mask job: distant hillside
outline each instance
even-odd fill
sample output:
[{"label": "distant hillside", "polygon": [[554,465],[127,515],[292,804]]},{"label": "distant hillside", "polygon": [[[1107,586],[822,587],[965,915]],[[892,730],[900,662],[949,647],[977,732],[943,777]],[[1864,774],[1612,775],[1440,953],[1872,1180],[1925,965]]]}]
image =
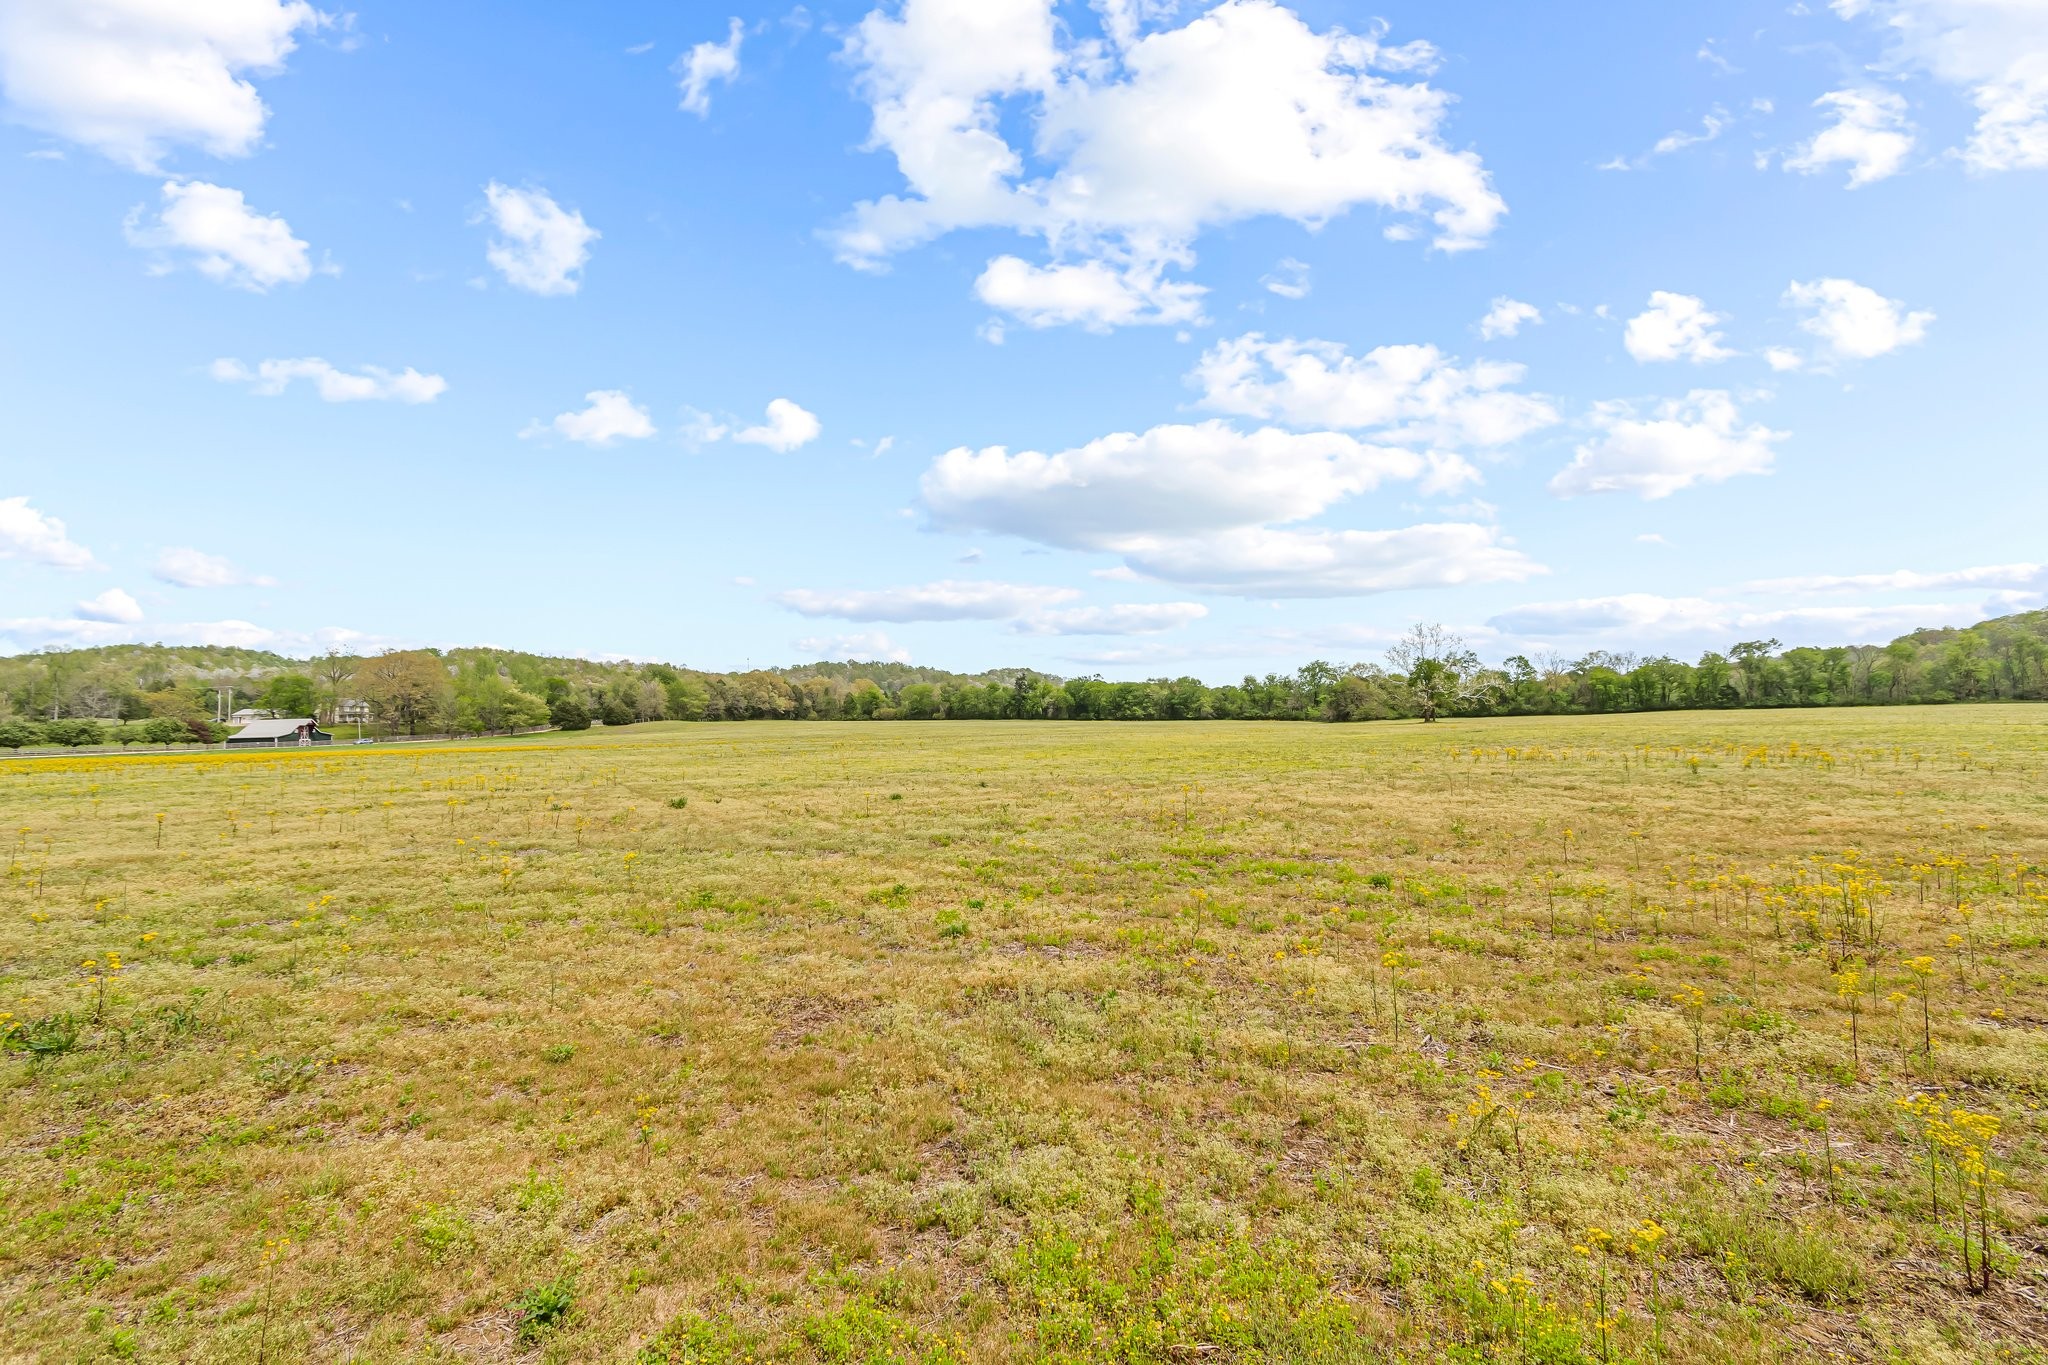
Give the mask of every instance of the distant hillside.
[{"label": "distant hillside", "polygon": [[1006,667],[968,674],[887,661],[828,660],[728,674],[657,662],[611,662],[480,647],[300,659],[235,647],[124,645],[0,657],[0,721],[173,719],[197,726],[243,706],[327,717],[365,715],[394,730],[478,732],[534,725],[774,718],[1368,719],[1412,714],[1517,714],[2048,699],[2048,609],[1952,628],[1916,630],[1886,645],[1782,648],[1776,640],[1745,641],[1692,662],[1600,649],[1575,660],[1513,656],[1490,668],[1455,643],[1417,668],[1310,661],[1294,673],[1214,687],[1187,677],[1118,684]]}]

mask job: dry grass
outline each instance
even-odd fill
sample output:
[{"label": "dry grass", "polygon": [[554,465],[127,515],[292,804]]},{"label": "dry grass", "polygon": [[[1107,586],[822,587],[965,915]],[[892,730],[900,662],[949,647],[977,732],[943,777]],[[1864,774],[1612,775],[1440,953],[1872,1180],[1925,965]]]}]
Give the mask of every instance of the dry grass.
[{"label": "dry grass", "polygon": [[[1325,726],[970,724],[671,726],[445,749],[0,763],[0,825],[13,854],[0,899],[0,1004],[16,1027],[0,1071],[0,1357],[29,1360],[644,1359],[649,1361],[1631,1359],[2041,1360],[2048,1335],[2048,1188],[2041,1105],[2048,1082],[2048,714],[2018,707]],[[1922,1130],[1898,1100],[1932,1091],[1995,1118],[1991,1289],[1968,1293],[1947,1168],[1934,1220]],[[1854,1063],[1836,971],[1859,971]]]}]

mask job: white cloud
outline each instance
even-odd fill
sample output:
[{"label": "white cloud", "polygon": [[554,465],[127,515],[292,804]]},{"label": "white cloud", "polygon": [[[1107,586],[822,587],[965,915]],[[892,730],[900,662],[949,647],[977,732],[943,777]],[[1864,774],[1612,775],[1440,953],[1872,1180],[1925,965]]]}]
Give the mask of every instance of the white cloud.
[{"label": "white cloud", "polygon": [[1487,623],[1492,629],[1528,637],[1591,636],[1633,641],[1659,637],[1712,636],[1740,638],[1777,637],[1788,643],[1860,644],[1886,642],[1912,630],[1935,624],[1967,624],[1984,618],[1983,610],[1966,604],[1924,604],[1756,610],[1703,598],[1633,594],[1528,604],[1494,616]]},{"label": "white cloud", "polygon": [[518,434],[525,440],[553,434],[593,447],[606,447],[621,439],[637,440],[652,437],[656,430],[647,411],[634,403],[626,392],[621,390],[598,390],[585,393],[586,406],[583,410],[560,413],[547,424],[534,420]]},{"label": "white cloud", "polygon": [[1789,609],[1742,613],[1735,618],[1735,629],[1742,634],[1767,633],[1795,642],[1804,639],[1830,644],[1882,644],[1908,632],[1936,625],[1967,625],[1982,619],[1987,613],[1979,606],[1961,603],[1939,603]]},{"label": "white cloud", "polygon": [[1214,410],[1296,425],[1382,431],[1394,440],[1466,447],[1498,447],[1557,422],[1558,413],[1545,398],[1507,390],[1523,378],[1524,366],[1482,360],[1465,367],[1428,345],[1385,346],[1354,358],[1339,344],[1317,340],[1271,339],[1252,333],[1218,342],[1203,354],[1190,378],[1202,391],[1201,405]]},{"label": "white cloud", "polygon": [[1018,633],[1034,635],[1079,635],[1122,636],[1157,633],[1184,627],[1208,616],[1208,607],[1188,601],[1151,604],[1124,604],[1039,611],[1021,619],[1013,628]]},{"label": "white cloud", "polygon": [[124,643],[152,643],[268,649],[282,653],[303,655],[323,651],[331,645],[358,651],[381,643],[374,638],[345,628],[329,627],[309,632],[279,631],[236,618],[209,622],[153,623],[43,617],[0,619],[0,641],[19,649],[49,646],[75,648]]},{"label": "white cloud", "polygon": [[793,648],[816,659],[841,659],[909,663],[912,657],[909,650],[895,644],[886,634],[879,632],[856,632],[837,636],[812,636],[800,638],[792,642]]},{"label": "white cloud", "polygon": [[1489,340],[1516,336],[1524,324],[1531,323],[1540,324],[1544,321],[1540,310],[1533,305],[1507,296],[1499,296],[1494,299],[1488,313],[1477,323],[1477,330],[1482,339]]},{"label": "white cloud", "polygon": [[184,588],[214,588],[238,586],[274,587],[275,580],[267,576],[249,574],[225,558],[187,547],[172,547],[161,551],[152,569],[153,575],[162,581]]},{"label": "white cloud", "polygon": [[1702,118],[1699,132],[1673,131],[1654,144],[1649,154],[1649,158],[1669,155],[1686,148],[1716,140],[1729,125],[1729,119],[1725,110],[1717,108]]},{"label": "white cloud", "polygon": [[1391,530],[1280,529],[1390,480],[1433,481],[1463,461],[1433,462],[1406,450],[1370,445],[1338,432],[1291,433],[1270,427],[1247,433],[1215,421],[1114,434],[1058,454],[958,448],[937,459],[922,478],[923,501],[940,527],[1010,534],[1058,548],[1114,553],[1123,559],[1126,573],[1251,597],[1345,595],[1526,577],[1543,570],[1487,526],[1452,523]]},{"label": "white cloud", "polygon": [[574,294],[580,286],[579,273],[590,258],[589,244],[602,235],[585,222],[579,210],[565,210],[541,188],[515,189],[493,181],[486,186],[487,216],[498,236],[487,244],[486,259],[515,287],[544,296]]},{"label": "white cloud", "polygon": [[736,17],[730,19],[727,40],[722,43],[708,41],[697,43],[676,63],[675,68],[680,77],[680,108],[701,117],[707,117],[710,109],[710,89],[713,83],[729,84],[738,76],[740,68],[739,54],[744,33],[743,21]]},{"label": "white cloud", "polygon": [[791,400],[777,397],[767,405],[765,422],[733,433],[731,439],[738,443],[758,445],[783,453],[795,450],[818,437],[823,427],[816,416]]},{"label": "white cloud", "polygon": [[212,377],[222,382],[247,383],[254,393],[271,397],[282,393],[294,379],[311,380],[324,402],[340,402],[379,400],[416,404],[431,402],[449,387],[443,376],[421,373],[410,366],[399,373],[368,365],[355,374],[338,369],[323,359],[311,357],[295,359],[271,359],[260,361],[253,370],[236,359],[218,359],[209,367]]},{"label": "white cloud", "polygon": [[[162,205],[154,222],[145,222],[140,205],[128,215],[125,227],[130,244],[160,253],[189,252],[191,265],[210,280],[261,293],[278,284],[305,282],[314,272],[307,243],[295,237],[283,217],[252,211],[240,191],[198,181],[169,181],[162,186]],[[160,257],[154,269],[161,274],[175,267],[169,257]]]},{"label": "white cloud", "polygon": [[938,523],[951,528],[988,530],[1068,548],[1122,551],[1157,536],[1197,536],[1234,527],[1301,520],[1389,479],[1419,479],[1429,468],[1422,458],[1405,450],[1369,445],[1337,432],[1291,433],[1268,427],[1246,434],[1218,420],[1194,425],[1165,425],[1139,433],[1116,433],[1052,455],[1029,450],[1011,454],[1005,447],[956,448],[939,457],[921,478],[922,497]]},{"label": "white cloud", "polygon": [[[1717,105],[1702,118],[1699,132],[1680,130],[1669,133],[1655,143],[1650,150],[1633,158],[1618,154],[1595,168],[1602,171],[1638,171],[1648,168],[1654,160],[1702,144],[1714,141],[1734,123],[1727,110]],[[1706,57],[1712,56],[1711,51],[1703,49],[1700,55]]]},{"label": "white cloud", "polygon": [[2033,0],[1835,0],[1834,9],[1846,20],[1869,15],[1892,42],[1889,63],[1896,68],[1919,70],[1962,91],[1979,113],[1970,138],[1959,154],[1968,167],[1981,173],[2048,167],[2048,6]]},{"label": "white cloud", "polygon": [[[1143,31],[1141,20],[1165,14],[1168,5],[1113,3],[1110,43],[1074,40],[1055,16],[1055,0],[906,0],[898,13],[874,10],[857,27],[844,49],[874,115],[870,147],[892,153],[908,192],[861,203],[830,236],[842,260],[875,269],[892,254],[959,228],[1004,227],[1044,239],[1054,266],[1093,262],[1158,288],[1164,268],[1192,264],[1192,243],[1208,227],[1271,214],[1314,227],[1362,204],[1431,220],[1439,249],[1480,246],[1506,211],[1478,157],[1441,140],[1449,98],[1423,80],[1389,79],[1429,65],[1428,46],[1384,47],[1376,36],[1312,30],[1293,12],[1268,0],[1225,0],[1184,26]],[[1010,119],[1034,131],[1029,151],[1045,169],[1039,175],[1005,136]],[[1098,307],[1076,318],[1113,326]],[[1099,277],[1062,284],[1104,290]]]},{"label": "white cloud", "polygon": [[1646,311],[1628,320],[1624,335],[1624,347],[1637,362],[1665,362],[1683,359],[1696,364],[1719,361],[1736,354],[1722,345],[1723,335],[1714,329],[1726,320],[1706,308],[1701,298],[1664,291],[1653,291]]},{"label": "white cloud", "polygon": [[1903,99],[1892,91],[1873,89],[1832,91],[1815,100],[1815,107],[1829,111],[1836,121],[1784,159],[1784,169],[1806,174],[1817,173],[1836,163],[1849,165],[1848,187],[1855,188],[1889,177],[1900,170],[1916,142]]},{"label": "white cloud", "polygon": [[1121,325],[1198,323],[1202,319],[1203,286],[1161,280],[1159,265],[1111,265],[1099,260],[1039,267],[1010,254],[992,259],[974,284],[976,295],[986,305],[1004,311],[1034,329],[1075,323],[1098,333]]},{"label": "white cloud", "polygon": [[1300,530],[1253,527],[1224,531],[1208,537],[1152,538],[1132,541],[1123,549],[1129,564],[1143,575],[1212,591],[1256,598],[1345,596],[1523,580],[1548,570],[1503,540],[1496,527],[1467,523],[1436,523],[1389,530]]},{"label": "white cloud", "polygon": [[1080,592],[1067,588],[985,581],[949,580],[880,590],[827,590],[796,589],[774,594],[771,600],[802,615],[872,622],[901,622],[1015,619],[1076,598]]},{"label": "white cloud", "polygon": [[711,414],[695,408],[686,406],[682,409],[679,435],[684,446],[693,451],[722,440],[730,434],[730,425],[720,421]]},{"label": "white cloud", "polygon": [[1292,300],[1306,298],[1311,291],[1310,269],[1307,264],[1291,257],[1281,259],[1273,272],[1261,278],[1260,283],[1270,292],[1278,296]]},{"label": "white cloud", "polygon": [[247,76],[281,72],[299,33],[334,21],[300,0],[11,0],[0,6],[0,81],[16,120],[90,147],[138,171],[155,172],[172,146],[191,145],[217,156],[246,156],[261,140],[268,111]]},{"label": "white cloud", "polygon": [[0,559],[19,559],[63,569],[81,570],[98,567],[89,549],[70,539],[64,522],[30,506],[25,496],[0,498]]},{"label": "white cloud", "polygon": [[1798,371],[1806,365],[1806,357],[1795,349],[1783,347],[1768,347],[1761,353],[1772,371],[1780,373]]},{"label": "white cloud", "polygon": [[1591,419],[1601,435],[1578,447],[1574,461],[1550,481],[1550,491],[1564,497],[1607,492],[1629,492],[1652,501],[1699,483],[1719,482],[1738,475],[1769,473],[1773,460],[1772,446],[1787,435],[1754,423],[1743,425],[1735,400],[1724,390],[1693,390],[1686,398],[1661,402],[1650,417],[1640,416],[1630,402],[1611,402],[1597,405]]},{"label": "white cloud", "polygon": [[110,588],[96,596],[79,602],[75,607],[76,616],[86,621],[131,624],[141,621],[144,615],[142,608],[133,596],[119,588]]},{"label": "white cloud", "polygon": [[2025,562],[2001,565],[1977,566],[1952,571],[1924,572],[1908,570],[1847,575],[1813,575],[1755,580],[1744,585],[1748,592],[1777,595],[1808,595],[1818,593],[1852,593],[1878,591],[1927,590],[1944,591],[1959,588],[1988,588],[2023,591],[2048,587],[2048,564]]},{"label": "white cloud", "polygon": [[1790,284],[1783,298],[1785,305],[1810,313],[1800,324],[1803,329],[1821,339],[1833,356],[1845,359],[1869,359],[1921,341],[1936,316],[1930,312],[1906,312],[1898,301],[1888,299],[1870,288],[1842,278],[1825,278]]},{"label": "white cloud", "polygon": [[1526,604],[1490,618],[1487,624],[1500,631],[1531,635],[1627,632],[1644,635],[1724,630],[1731,616],[1726,605],[1702,598],[1671,598],[1642,592],[1612,596]]}]

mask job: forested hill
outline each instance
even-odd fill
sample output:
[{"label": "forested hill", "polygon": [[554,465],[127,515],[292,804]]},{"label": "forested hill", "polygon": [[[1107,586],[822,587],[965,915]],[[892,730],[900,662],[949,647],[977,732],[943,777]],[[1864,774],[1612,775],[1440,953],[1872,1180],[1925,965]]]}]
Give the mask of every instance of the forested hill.
[{"label": "forested hill", "polygon": [[1381,660],[1346,664],[1311,661],[1295,671],[1215,687],[1190,677],[1121,682],[1059,677],[1019,667],[967,674],[884,661],[830,661],[723,674],[659,662],[591,660],[485,648],[391,651],[363,657],[334,653],[303,660],[242,648],[128,645],[0,657],[0,725],[23,743],[37,743],[35,725],[68,720],[177,720],[199,734],[215,714],[247,705],[293,715],[366,714],[388,729],[409,732],[475,732],[541,725],[631,724],[650,720],[1027,718],[1162,719],[1223,718],[1357,720],[1417,715],[1586,713],[1646,710],[2048,699],[2048,611],[2032,611],[1959,628],[1916,631],[1883,645],[1783,649],[1775,639],[1741,642],[1691,661],[1602,650],[1577,658],[1512,656],[1490,665],[1441,628],[1419,626]]}]

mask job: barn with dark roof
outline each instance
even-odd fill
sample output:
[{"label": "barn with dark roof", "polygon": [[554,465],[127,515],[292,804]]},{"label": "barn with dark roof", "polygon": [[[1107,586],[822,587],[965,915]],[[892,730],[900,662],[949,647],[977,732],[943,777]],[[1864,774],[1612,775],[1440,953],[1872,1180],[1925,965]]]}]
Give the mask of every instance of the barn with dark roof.
[{"label": "barn with dark roof", "polygon": [[298,747],[332,744],[332,735],[321,730],[312,718],[286,718],[255,721],[226,739],[228,747]]}]

